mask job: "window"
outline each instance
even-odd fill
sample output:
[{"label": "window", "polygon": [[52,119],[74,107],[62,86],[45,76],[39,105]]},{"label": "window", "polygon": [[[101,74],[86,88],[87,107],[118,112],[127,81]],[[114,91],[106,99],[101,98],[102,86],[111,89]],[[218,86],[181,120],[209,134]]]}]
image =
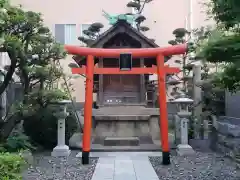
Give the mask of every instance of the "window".
[{"label": "window", "polygon": [[75,45],[79,44],[77,33],[76,24],[55,24],[55,37],[56,41],[62,44],[66,44]]}]

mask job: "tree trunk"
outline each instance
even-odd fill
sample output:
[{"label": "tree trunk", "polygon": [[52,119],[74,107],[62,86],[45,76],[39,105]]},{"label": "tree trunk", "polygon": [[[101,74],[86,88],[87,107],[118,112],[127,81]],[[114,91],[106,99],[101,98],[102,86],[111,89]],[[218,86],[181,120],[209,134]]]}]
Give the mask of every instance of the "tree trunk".
[{"label": "tree trunk", "polygon": [[23,104],[26,104],[28,100],[28,96],[30,89],[30,82],[28,74],[24,68],[24,66],[21,67],[22,72],[21,74],[22,84],[24,97],[23,102]]},{"label": "tree trunk", "polygon": [[28,95],[29,91],[30,85],[28,78],[27,78],[24,83],[24,95]]},{"label": "tree trunk", "polygon": [[[0,86],[0,95],[5,91],[9,84],[10,84],[14,74],[17,67],[17,58],[16,51],[14,50],[9,50],[11,51],[7,51],[11,62],[10,66],[6,74],[3,82]],[[0,141],[5,141],[8,137],[17,123],[18,116],[11,116],[6,122],[2,120],[1,119],[0,128]]]},{"label": "tree trunk", "polygon": [[44,81],[41,77],[40,82],[40,88],[38,89],[43,90],[44,88]]},{"label": "tree trunk", "polygon": [[20,118],[19,114],[18,114],[11,116],[3,125],[1,128],[0,133],[0,142],[5,142],[7,138],[8,138],[12,131],[15,127],[17,124],[21,122],[21,118]]},{"label": "tree trunk", "polygon": [[[20,58],[20,64],[22,65],[24,85],[24,95],[28,94],[29,90],[29,80],[28,75],[26,71],[24,71],[23,66],[24,68],[26,58],[25,58],[24,54],[20,51],[20,52],[15,49],[7,51],[10,59],[11,59],[11,64],[9,69],[6,75],[3,83],[0,87],[0,95],[3,93],[11,81],[16,68],[17,68],[17,57]],[[22,115],[18,113],[17,113],[7,119],[7,121],[2,124],[0,131],[0,141],[4,141],[8,138],[12,131],[19,122],[21,122],[21,119]],[[26,51],[28,46],[28,42],[27,44],[24,49],[25,49],[25,53]],[[27,101],[26,100],[26,97],[25,96],[23,102]]]},{"label": "tree trunk", "polygon": [[[14,115],[7,119],[7,120],[2,126],[0,130],[0,141],[4,142],[8,138],[12,131],[18,123],[20,123],[22,119],[20,114],[16,114]],[[28,77],[24,83],[24,95],[26,95],[29,93],[29,84]],[[28,99],[28,98],[29,97],[25,96],[23,100],[24,105],[26,102],[27,104]]]}]

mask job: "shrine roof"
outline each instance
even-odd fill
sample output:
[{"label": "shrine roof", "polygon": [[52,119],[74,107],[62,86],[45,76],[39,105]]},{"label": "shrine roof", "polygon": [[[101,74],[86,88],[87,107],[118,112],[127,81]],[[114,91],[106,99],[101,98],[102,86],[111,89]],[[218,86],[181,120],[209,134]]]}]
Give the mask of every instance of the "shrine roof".
[{"label": "shrine roof", "polygon": [[[116,24],[111,27],[106,31],[99,36],[98,39],[93,42],[90,46],[91,47],[98,47],[102,45],[101,42],[105,37],[107,41],[114,36],[119,33],[128,33],[128,35],[132,36],[136,35],[135,36],[134,38],[139,41],[143,42],[149,46],[150,47],[160,47],[150,39],[145,36],[145,35],[138,31],[134,28],[128,23],[124,20],[119,20]],[[107,38],[106,38],[107,36],[111,36]]]},{"label": "shrine roof", "polygon": [[[111,40],[114,37],[119,34],[126,34],[133,39],[141,44],[144,44],[144,48],[150,48],[159,47],[154,41],[148,38],[143,34],[136,29],[134,28],[128,23],[124,20],[119,20],[119,21],[107,30],[100,35],[96,40],[91,43],[88,47],[97,48],[103,48],[105,44]],[[85,64],[86,57],[76,56],[73,57],[73,58],[80,66]],[[95,63],[99,62],[98,61],[98,58],[95,58]]]}]

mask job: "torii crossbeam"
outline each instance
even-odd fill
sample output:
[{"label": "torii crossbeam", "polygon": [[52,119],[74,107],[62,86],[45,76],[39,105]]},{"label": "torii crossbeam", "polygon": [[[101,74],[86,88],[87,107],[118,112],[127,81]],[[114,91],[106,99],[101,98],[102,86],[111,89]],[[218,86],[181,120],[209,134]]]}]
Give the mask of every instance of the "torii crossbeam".
[{"label": "torii crossbeam", "polygon": [[[168,118],[166,98],[166,93],[165,74],[172,74],[180,72],[179,68],[164,66],[164,56],[168,56],[172,55],[183,54],[187,51],[187,45],[186,44],[182,45],[179,45],[162,48],[149,48],[133,49],[135,48],[127,49],[110,49],[94,48],[90,48],[75,46],[66,45],[65,48],[68,53],[76,55],[87,56],[87,60],[86,67],[78,68],[72,68],[72,74],[86,74],[86,90],[85,94],[84,117],[83,142],[82,151],[82,164],[89,164],[89,155],[91,148],[90,146],[91,142],[92,114],[93,94],[93,80],[94,74],[158,74],[158,85],[160,120],[160,129],[162,149],[162,163],[166,165],[170,164],[170,151],[168,139]],[[118,68],[102,68],[94,67],[94,57],[113,58],[119,58],[121,53],[126,53],[131,54],[133,58],[150,57],[155,57],[158,65],[148,68],[143,67],[141,68],[133,68],[128,71],[122,71]]]}]

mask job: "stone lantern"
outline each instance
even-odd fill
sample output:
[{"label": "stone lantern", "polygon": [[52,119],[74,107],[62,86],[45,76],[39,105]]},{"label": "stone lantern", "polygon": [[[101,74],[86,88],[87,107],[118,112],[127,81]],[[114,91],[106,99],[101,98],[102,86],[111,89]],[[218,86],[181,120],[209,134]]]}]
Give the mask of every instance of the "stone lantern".
[{"label": "stone lantern", "polygon": [[55,116],[56,116],[58,120],[58,124],[57,145],[53,150],[51,154],[52,156],[57,157],[67,157],[69,156],[71,151],[70,151],[68,146],[65,143],[65,121],[66,117],[70,114],[67,111],[67,105],[71,103],[72,102],[68,100],[65,100],[53,103],[52,102],[53,112]]},{"label": "stone lantern", "polygon": [[188,143],[188,125],[189,119],[192,113],[189,111],[189,107],[192,103],[193,105],[193,100],[188,98],[183,94],[180,97],[172,101],[172,103],[176,103],[176,104],[178,108],[177,119],[180,123],[176,123],[176,129],[179,129],[178,125],[179,127],[180,125],[179,135],[180,133],[180,144],[178,144],[177,149],[178,154],[180,155],[184,155],[193,154],[194,152],[194,151],[190,145]]},{"label": "stone lantern", "polygon": [[192,114],[192,112],[190,112],[189,108],[191,104],[193,104],[194,101],[193,100],[186,97],[185,94],[181,94],[180,97],[172,101],[172,103],[176,104],[178,109],[178,112],[177,113],[179,117],[184,118],[189,118]]}]

